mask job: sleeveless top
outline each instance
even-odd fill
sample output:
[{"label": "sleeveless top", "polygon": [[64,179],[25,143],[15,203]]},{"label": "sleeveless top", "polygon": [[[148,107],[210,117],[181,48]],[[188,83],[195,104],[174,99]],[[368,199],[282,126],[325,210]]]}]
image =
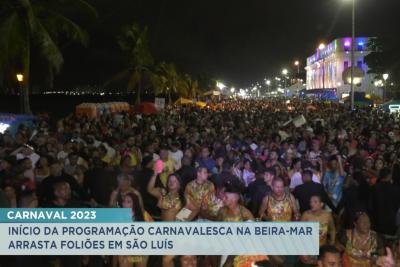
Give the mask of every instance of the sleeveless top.
[{"label": "sleeveless top", "polygon": [[240,205],[239,206],[239,214],[236,215],[228,214],[228,208],[224,207],[220,209],[220,216],[224,222],[238,222],[243,221],[244,207]]},{"label": "sleeveless top", "polygon": [[329,216],[331,216],[331,215],[327,213],[323,213],[319,215],[315,215],[310,212],[306,212],[306,214],[308,217],[306,221],[315,221],[319,222],[319,243],[321,247],[327,243],[329,227]]},{"label": "sleeveless top", "polygon": [[375,251],[376,253],[378,245],[377,240],[377,235],[375,231],[371,231],[369,236],[362,247],[355,247],[356,243],[355,242],[355,236],[353,230],[347,230],[346,233],[347,241],[345,249],[345,253],[350,266],[355,267],[361,266],[366,267],[371,266],[370,258]]},{"label": "sleeveless top", "polygon": [[165,210],[174,209],[179,210],[182,208],[182,204],[179,194],[170,192],[165,195],[164,194],[160,200],[159,205],[160,209]]},{"label": "sleeveless top", "polygon": [[[268,260],[268,257],[264,255],[257,255],[253,256],[235,256],[233,266],[236,267],[250,267],[254,266],[254,262]],[[243,215],[245,211],[245,209],[243,206],[239,205],[239,214],[235,215],[231,215],[227,213],[228,209],[224,206],[220,211],[220,217],[221,215],[223,221],[228,222],[238,222],[243,221],[244,217]]]},{"label": "sleeveless top", "polygon": [[274,198],[272,194],[268,196],[267,211],[266,209],[267,215],[267,217],[269,221],[280,222],[284,222],[291,221],[292,219],[292,215],[293,211],[292,209],[290,195],[286,192],[282,200],[278,200]]}]

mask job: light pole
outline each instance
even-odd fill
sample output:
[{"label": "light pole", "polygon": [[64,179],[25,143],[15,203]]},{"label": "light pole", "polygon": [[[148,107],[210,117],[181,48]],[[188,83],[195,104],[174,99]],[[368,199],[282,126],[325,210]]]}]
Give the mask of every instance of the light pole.
[{"label": "light pole", "polygon": [[300,65],[299,61],[295,61],[294,64],[297,68],[297,73],[299,76],[300,70]]},{"label": "light pole", "polygon": [[355,11],[356,5],[355,0],[349,0],[351,1],[352,1],[352,32],[351,51],[351,72],[350,85],[351,105],[351,110],[355,109],[354,108],[354,72],[355,52],[355,22],[356,24],[355,17]]},{"label": "light pole", "polygon": [[297,84],[297,88],[299,91],[299,81],[300,77],[299,79],[300,73],[300,63],[297,59],[294,63],[294,64],[297,68],[297,79],[296,77]]},{"label": "light pole", "polygon": [[287,86],[287,82],[286,79],[288,74],[288,70],[286,68],[282,70],[282,73],[284,77],[284,82],[285,90]]},{"label": "light pole", "polygon": [[269,80],[266,81],[267,89],[267,90],[270,95],[270,89],[271,81]]},{"label": "light pole", "polygon": [[20,102],[20,112],[23,113],[24,113],[23,98],[23,91],[22,93],[23,87],[23,83],[22,85],[24,78],[23,74],[19,73],[17,73],[16,76],[19,86]]},{"label": "light pole", "polygon": [[382,76],[384,80],[384,100],[386,99],[387,95],[387,79],[389,78],[389,74],[385,73],[386,74],[382,74],[384,75]]}]

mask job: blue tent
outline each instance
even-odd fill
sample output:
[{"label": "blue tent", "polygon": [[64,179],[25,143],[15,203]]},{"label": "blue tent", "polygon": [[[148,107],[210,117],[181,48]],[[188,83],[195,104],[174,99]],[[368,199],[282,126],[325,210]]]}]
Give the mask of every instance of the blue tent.
[{"label": "blue tent", "polygon": [[9,113],[0,113],[0,133],[2,133],[6,131],[8,132],[14,137],[20,125],[23,124],[29,128],[34,128],[37,120],[35,116],[29,115],[20,115]]}]

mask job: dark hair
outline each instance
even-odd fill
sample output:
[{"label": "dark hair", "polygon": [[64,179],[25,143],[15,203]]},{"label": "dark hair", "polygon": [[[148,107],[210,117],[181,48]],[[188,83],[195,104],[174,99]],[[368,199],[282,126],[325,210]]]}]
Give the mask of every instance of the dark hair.
[{"label": "dark hair", "polygon": [[355,224],[360,218],[361,217],[365,215],[366,216],[369,218],[368,214],[364,211],[357,211],[359,212],[355,212],[354,221]]},{"label": "dark hair", "polygon": [[318,259],[321,260],[325,257],[327,253],[335,254],[340,255],[340,253],[336,247],[331,245],[323,245],[325,246],[321,246],[320,249]]},{"label": "dark hair", "polygon": [[225,192],[230,193],[234,193],[241,194],[243,190],[243,186],[238,178],[232,176],[228,178],[224,185],[225,191]]},{"label": "dark hair", "polygon": [[270,167],[272,168],[267,168],[264,170],[264,174],[267,173],[268,173],[274,176],[275,177],[276,176],[276,172],[274,168]]},{"label": "dark hair", "polygon": [[319,194],[312,194],[310,198],[311,199],[313,197],[317,197],[320,201],[321,202],[323,203],[324,202],[322,196]]},{"label": "dark hair", "polygon": [[302,172],[302,176],[307,175],[311,176],[309,177],[312,178],[313,176],[313,172],[310,170],[305,170]]},{"label": "dark hair", "polygon": [[178,192],[179,198],[181,202],[182,206],[185,206],[186,202],[184,195],[184,189],[185,191],[184,185],[181,178],[179,174],[175,173],[171,174],[170,174],[167,179],[167,183],[166,190],[169,191],[168,186],[168,182],[171,177],[175,177],[178,181],[180,185]]},{"label": "dark hair", "polygon": [[137,195],[133,193],[130,192],[125,195],[125,197],[129,197],[132,199],[133,205],[132,209],[135,215],[135,221],[144,221],[144,216],[141,208],[140,205],[139,199]]},{"label": "dark hair", "polygon": [[299,162],[301,162],[301,159],[299,158],[295,158],[292,162],[292,168]]},{"label": "dark hair", "polygon": [[203,168],[204,169],[208,172],[208,169],[207,168],[203,166],[199,166],[198,168],[197,166],[196,172],[200,172]]}]

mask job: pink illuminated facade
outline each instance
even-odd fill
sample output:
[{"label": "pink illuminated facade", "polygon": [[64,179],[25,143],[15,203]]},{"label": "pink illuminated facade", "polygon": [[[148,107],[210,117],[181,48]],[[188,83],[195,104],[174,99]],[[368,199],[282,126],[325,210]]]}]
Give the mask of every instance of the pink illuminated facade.
[{"label": "pink illuminated facade", "polygon": [[[350,85],[344,83],[342,76],[344,70],[351,66],[351,38],[341,38],[335,40],[327,45],[322,49],[317,49],[316,53],[307,59],[307,69],[306,87],[308,90],[313,89],[337,89],[337,94],[339,98],[347,95],[350,91]],[[369,54],[367,45],[370,38],[360,37],[355,39],[355,65],[363,69],[365,75],[360,84],[355,86],[355,90],[364,92],[368,94],[381,95],[381,90],[375,87],[373,83],[373,76],[367,73],[369,67],[365,64],[364,57]]]}]

